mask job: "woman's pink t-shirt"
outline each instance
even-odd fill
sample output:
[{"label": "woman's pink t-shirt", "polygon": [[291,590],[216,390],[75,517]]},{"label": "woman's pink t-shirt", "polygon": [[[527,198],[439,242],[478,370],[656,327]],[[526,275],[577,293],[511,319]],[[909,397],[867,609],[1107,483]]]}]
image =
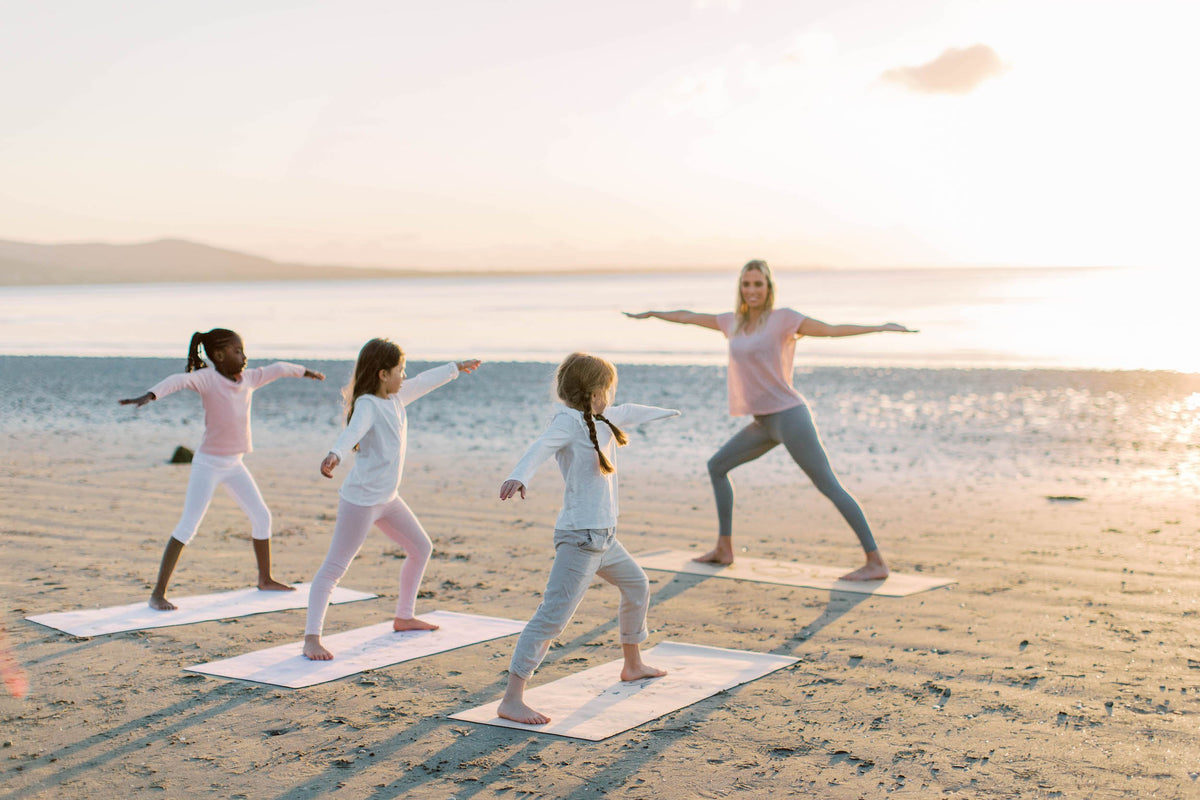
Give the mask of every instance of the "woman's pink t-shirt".
[{"label": "woman's pink t-shirt", "polygon": [[805,400],[792,386],[793,361],[797,329],[806,317],[792,308],[773,309],[765,321],[751,332],[735,333],[737,318],[733,312],[716,315],[717,325],[729,342],[728,391],[730,413],[734,416],[772,414],[800,405]]}]

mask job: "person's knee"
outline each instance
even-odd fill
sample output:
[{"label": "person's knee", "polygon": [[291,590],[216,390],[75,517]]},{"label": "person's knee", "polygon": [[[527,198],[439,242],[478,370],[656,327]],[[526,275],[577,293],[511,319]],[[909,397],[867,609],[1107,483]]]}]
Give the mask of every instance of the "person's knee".
[{"label": "person's knee", "polygon": [[252,527],[251,535],[253,539],[262,540],[267,540],[271,538],[272,532],[272,517],[268,508],[264,506],[250,514]]},{"label": "person's knee", "polygon": [[716,454],[707,461],[707,469],[712,479],[723,479],[727,474],[729,469],[725,464],[724,460]]},{"label": "person's knee", "polygon": [[428,536],[424,536],[415,540],[409,548],[407,548],[408,556],[412,558],[427,562],[431,556],[432,552],[432,543]]},{"label": "person's knee", "polygon": [[198,526],[194,527],[188,528],[176,528],[171,537],[185,546],[189,544],[197,532]]}]

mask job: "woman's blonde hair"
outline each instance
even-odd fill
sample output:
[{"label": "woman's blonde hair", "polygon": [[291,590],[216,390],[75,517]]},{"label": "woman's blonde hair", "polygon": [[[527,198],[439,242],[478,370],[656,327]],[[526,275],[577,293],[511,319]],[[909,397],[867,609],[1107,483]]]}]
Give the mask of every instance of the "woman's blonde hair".
[{"label": "woman's blonde hair", "polygon": [[767,284],[767,293],[764,304],[763,313],[759,318],[759,324],[768,316],[773,309],[775,300],[775,285],[771,270],[766,261],[756,259],[747,262],[741,269],[739,273],[735,298],[735,313],[737,324],[735,328],[735,333],[743,332],[749,322],[749,309],[743,298],[741,283],[746,273],[752,270],[758,270],[764,277]]},{"label": "woman's blonde hair", "polygon": [[598,419],[608,425],[619,447],[628,444],[627,436],[616,426],[601,414],[592,414],[591,395],[596,391],[606,391],[617,382],[617,371],[614,365],[605,359],[587,354],[576,352],[565,358],[558,368],[556,374],[556,393],[564,404],[581,412],[587,425],[590,439],[597,453],[601,472],[609,475],[616,469],[600,448],[593,419]]}]

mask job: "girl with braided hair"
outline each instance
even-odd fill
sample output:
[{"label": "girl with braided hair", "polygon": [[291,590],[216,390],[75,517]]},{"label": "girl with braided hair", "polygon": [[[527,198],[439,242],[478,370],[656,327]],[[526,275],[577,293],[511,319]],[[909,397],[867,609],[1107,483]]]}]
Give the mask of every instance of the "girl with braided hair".
[{"label": "girl with braided hair", "polygon": [[[258,569],[258,589],[275,591],[293,591],[294,587],[277,582],[271,575],[271,516],[254,480],[243,462],[243,456],[252,450],[250,415],[252,396],[255,390],[279,378],[289,377],[325,380],[323,374],[292,363],[282,362],[247,370],[243,342],[238,333],[219,328],[193,335],[189,346],[186,372],[168,376],[139,397],[120,400],[121,405],[141,406],[183,389],[194,391],[200,395],[205,413],[205,428],[201,443],[193,459],[182,515],[164,551],[156,583],[148,603],[156,610],[175,610],[176,606],[165,598],[166,589],[182,551],[195,534],[207,510],[217,486],[223,484],[252,522],[252,541]],[[213,362],[211,369],[200,355],[200,347]]]},{"label": "girl with braided hair", "polygon": [[555,558],[540,605],[518,639],[511,661],[507,688],[497,710],[500,717],[531,725],[546,724],[550,718],[524,704],[524,692],[529,679],[543,660],[553,639],[565,629],[595,574],[618,587],[620,594],[618,617],[624,663],[620,679],[628,681],[664,675],[664,671],[643,663],[640,645],[647,637],[646,620],[650,588],[645,574],[615,537],[618,509],[614,462],[616,448],[628,442],[621,425],[635,425],[678,415],[676,410],[632,404],[610,406],[617,388],[617,371],[606,359],[574,352],[559,365],[556,376],[556,392],[563,405],[557,406],[548,428],[526,451],[500,489],[501,501],[519,494],[523,500],[528,482],[539,466],[553,455],[557,461],[565,483],[563,503],[554,530]]}]

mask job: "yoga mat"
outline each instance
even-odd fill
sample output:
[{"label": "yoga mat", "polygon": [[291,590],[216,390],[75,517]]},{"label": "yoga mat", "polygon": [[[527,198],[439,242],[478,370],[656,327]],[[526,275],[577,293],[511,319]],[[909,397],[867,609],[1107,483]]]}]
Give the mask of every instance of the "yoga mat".
[{"label": "yoga mat", "polygon": [[542,726],[527,725],[496,717],[497,701],[451,715],[452,719],[526,730],[591,741],[599,741],[700,701],[717,693],[756,679],[797,662],[797,658],[665,641],[643,653],[646,664],[668,670],[667,676],[630,682],[620,681],[621,660],[601,665],[528,690],[525,695],[526,704],[551,718],[551,722]]},{"label": "yoga mat", "polygon": [[[82,638],[113,633],[181,625],[232,618],[282,610],[303,608],[307,607],[310,584],[296,584],[296,591],[265,591],[254,588],[221,593],[170,599],[178,608],[173,611],[152,610],[144,601],[124,606],[51,613],[27,617],[27,620]],[[373,598],[377,595],[335,587],[330,603],[344,603]]]},{"label": "yoga mat", "polygon": [[634,560],[645,569],[682,573],[737,580],[894,597],[901,597],[952,584],[956,580],[892,572],[887,579],[879,581],[851,581],[839,580],[839,576],[851,570],[844,567],[831,567],[792,562],[783,562],[740,557],[730,566],[693,562],[694,553],[667,549],[637,555]]},{"label": "yoga mat", "polygon": [[220,677],[251,681],[288,688],[301,688],[335,680],[367,670],[391,665],[518,633],[524,628],[525,623],[513,620],[444,611],[432,611],[419,617],[440,626],[439,630],[394,632],[391,621],[323,637],[322,644],[335,655],[330,661],[312,661],[302,656],[303,642],[295,642],[245,654],[233,658],[187,667],[186,671]]}]

